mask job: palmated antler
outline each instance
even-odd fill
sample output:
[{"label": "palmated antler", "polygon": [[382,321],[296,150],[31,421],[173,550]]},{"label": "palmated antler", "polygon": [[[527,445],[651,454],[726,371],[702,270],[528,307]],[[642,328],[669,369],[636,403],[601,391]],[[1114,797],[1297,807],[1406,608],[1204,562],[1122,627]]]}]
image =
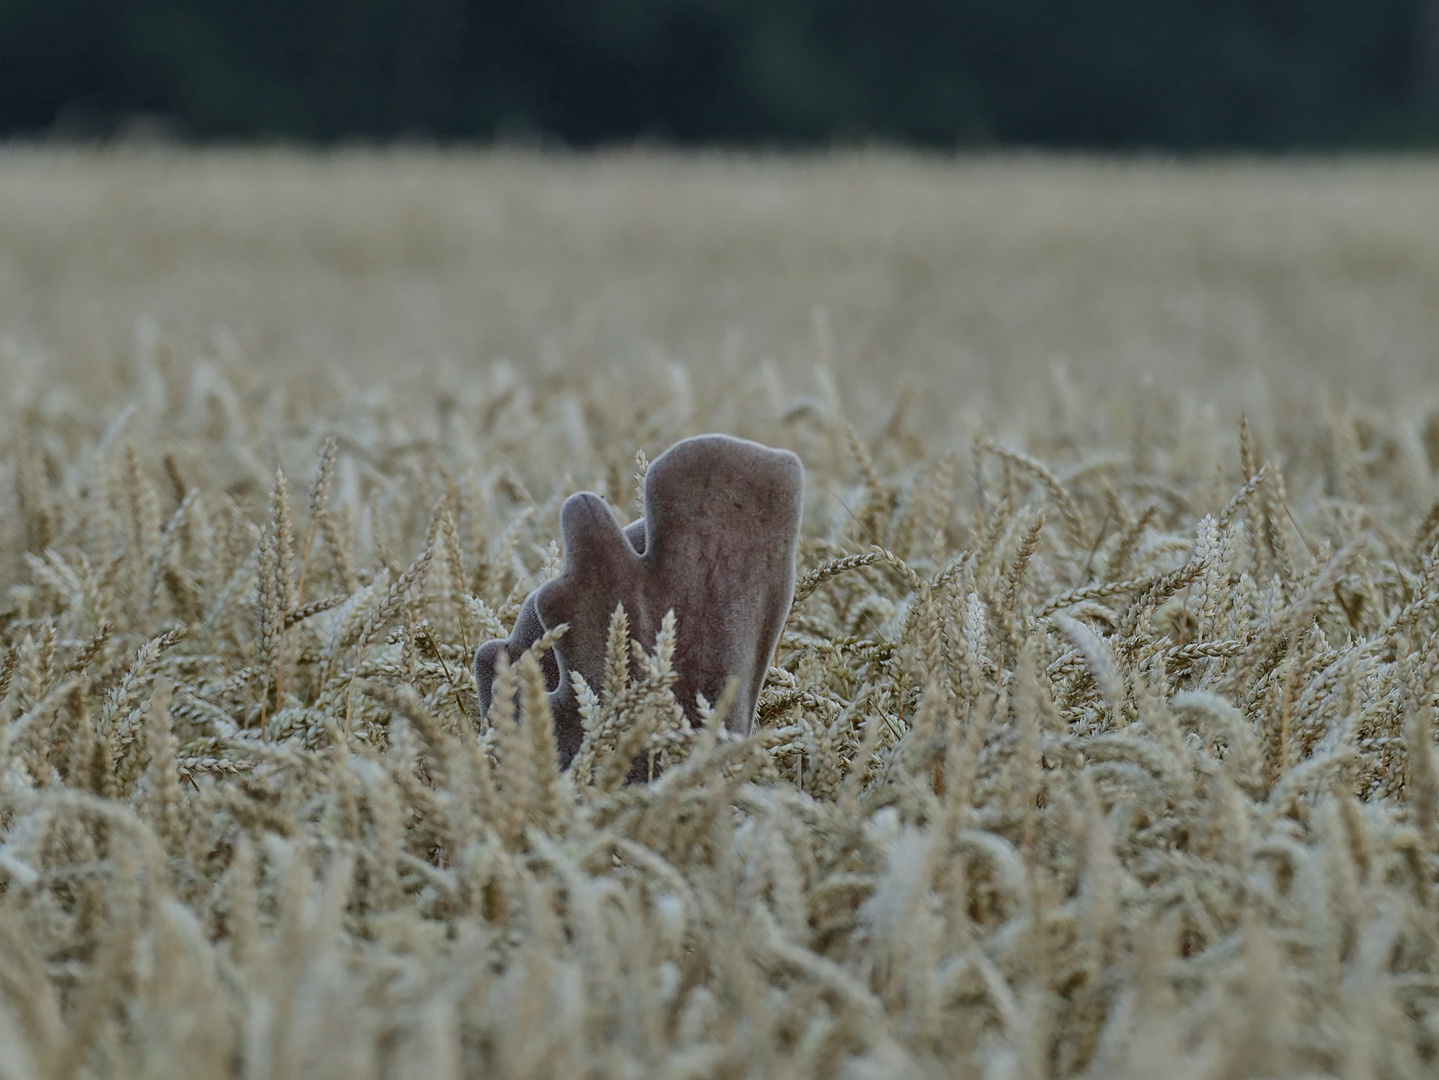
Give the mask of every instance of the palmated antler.
[{"label": "palmated antler", "polygon": [[717,433],[682,440],[651,463],[645,478],[645,517],[623,529],[603,498],[587,491],[570,496],[560,510],[565,559],[561,573],[526,598],[509,639],[485,642],[476,653],[475,669],[481,707],[488,710],[496,660],[503,649],[514,662],[549,629],[565,623],[569,629],[542,663],[549,686],[561,764],[568,765],[583,741],[583,728],[569,671],[578,671],[592,688],[602,684],[610,616],[622,603],[634,638],[650,650],[667,611],[676,615],[675,694],[691,720],[697,717],[696,695],[717,701],[728,678],[737,679],[737,695],[725,725],[744,734],[752,725],[762,684],[793,598],[803,490],[803,466],[793,453]]}]

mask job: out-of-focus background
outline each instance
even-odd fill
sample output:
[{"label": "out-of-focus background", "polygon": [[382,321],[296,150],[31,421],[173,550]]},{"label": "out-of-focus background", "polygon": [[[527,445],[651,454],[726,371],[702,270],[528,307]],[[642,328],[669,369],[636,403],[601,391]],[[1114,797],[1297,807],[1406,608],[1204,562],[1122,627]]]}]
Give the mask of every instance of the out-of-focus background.
[{"label": "out-of-focus background", "polygon": [[1439,0],[1100,0],[1082,5],[1058,0],[550,0],[503,4],[437,0],[0,0],[0,241],[0,357],[12,387],[65,372],[73,393],[110,392],[96,376],[158,334],[181,354],[242,356],[258,372],[340,369],[364,381],[445,363],[462,369],[503,360],[549,378],[571,366],[677,363],[698,372],[804,367],[821,353],[860,396],[913,393],[922,408],[1028,390],[1060,368],[1078,380],[1193,384],[1226,405],[1319,385],[1384,400],[1422,398],[1439,330],[1439,173],[1422,152],[1439,143]]},{"label": "out-of-focus background", "polygon": [[578,145],[634,140],[729,144],[887,141],[930,145],[1180,149],[1390,146],[1432,142],[1439,133],[1439,3],[1429,0],[897,0],[882,3],[845,0],[292,0],[6,0],[0,4],[0,133],[90,138],[128,129],[202,139],[267,137],[321,139],[420,137],[554,141]]},{"label": "out-of-focus background", "polygon": [[1426,407],[1439,328],[1439,165],[1423,160],[1173,162],[1012,156],[923,158],[885,151],[789,157],[637,151],[576,155],[433,149],[149,151],[0,149],[0,354],[12,387],[65,382],[73,393],[111,393],[100,372],[125,372],[157,333],[176,358],[237,357],[260,378],[330,369],[362,382],[408,380],[438,364],[463,372],[504,359],[542,383],[571,370],[683,367],[718,389],[763,364],[807,386],[821,357],[851,389],[852,409],[871,397],[886,409],[907,390],[937,421],[978,398],[1016,406],[1061,370],[1097,392],[1140,385],[1192,389],[1231,412],[1262,413],[1271,395],[1325,389]]}]

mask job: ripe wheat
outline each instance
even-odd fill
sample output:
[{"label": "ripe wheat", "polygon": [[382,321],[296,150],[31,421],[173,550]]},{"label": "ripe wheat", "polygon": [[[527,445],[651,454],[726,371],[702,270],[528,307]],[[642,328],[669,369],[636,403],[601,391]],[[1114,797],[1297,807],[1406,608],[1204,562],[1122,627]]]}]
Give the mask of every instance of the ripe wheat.
[{"label": "ripe wheat", "polygon": [[[818,321],[815,372],[768,369],[712,401],[646,369],[524,377],[500,364],[468,377],[339,390],[322,406],[299,405],[315,372],[260,386],[237,353],[195,364],[180,338],[136,361],[122,403],[14,397],[0,414],[0,1077],[938,1077],[1426,1077],[1439,1067],[1439,807],[1433,716],[1439,696],[1439,462],[1423,416],[1335,400],[1325,413],[1219,419],[1191,392],[1136,391],[1129,422],[1060,378],[1013,416],[915,428],[899,407],[886,424],[827,361],[837,345]],[[684,715],[673,662],[684,628],[670,619],[637,651],[621,614],[609,623],[601,677],[575,691],[586,738],[563,773],[541,658],[554,639],[497,663],[484,711],[470,662],[480,641],[505,634],[534,590],[558,571],[561,500],[584,486],[625,507],[635,470],[680,436],[720,428],[801,454],[808,476],[794,599],[748,735],[728,731],[736,688]],[[652,783],[624,784],[633,758],[652,754],[667,765]]]}]

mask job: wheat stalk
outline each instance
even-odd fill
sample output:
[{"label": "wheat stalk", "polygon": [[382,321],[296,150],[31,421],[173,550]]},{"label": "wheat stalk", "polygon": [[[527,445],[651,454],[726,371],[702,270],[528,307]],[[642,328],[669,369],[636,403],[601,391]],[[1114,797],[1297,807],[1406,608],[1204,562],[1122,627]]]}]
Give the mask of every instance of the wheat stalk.
[{"label": "wheat stalk", "polygon": [[[199,338],[176,326],[137,333],[131,375],[89,314],[37,364],[17,336],[0,356],[0,1061],[3,1077],[713,1076],[1418,1077],[1434,1073],[1439,1012],[1439,800],[1433,725],[1439,682],[1433,466],[1439,431],[1419,376],[1386,366],[1361,400],[1338,386],[1320,410],[1305,404],[1319,369],[1282,379],[1239,426],[1212,361],[1175,344],[1166,382],[1137,386],[1081,318],[1055,332],[1093,367],[1048,389],[1027,367],[1037,306],[1025,288],[946,291],[954,304],[905,303],[855,341],[889,270],[861,274],[800,348],[822,367],[794,367],[760,300],[761,261],[718,292],[776,335],[770,365],[711,339],[703,281],[729,281],[706,236],[737,245],[757,213],[790,278],[824,292],[837,280],[803,253],[848,266],[844,235],[863,225],[881,266],[899,248],[943,286],[967,257],[1024,228],[1042,255],[1012,260],[1046,282],[1065,244],[1082,243],[1107,335],[1141,304],[1163,312],[1186,259],[1230,265],[1246,296],[1223,346],[1238,362],[1285,349],[1288,330],[1245,343],[1250,324],[1323,325],[1303,341],[1306,366],[1331,350],[1358,371],[1366,335],[1343,332],[1353,303],[1329,303],[1317,322],[1298,301],[1318,280],[1372,272],[1352,234],[1424,268],[1424,163],[1315,172],[1258,216],[1249,203],[1268,167],[1110,165],[900,162],[884,155],[784,164],[617,156],[602,162],[345,150],[320,165],[287,152],[141,155],[16,148],[0,156],[0,225],[51,268],[55,311],[104,309],[103,262],[67,297],[58,238],[128,236],[126,272],[144,281],[148,239],[65,201],[96,184],[144,219],[136,191],[166,210],[167,259],[197,226],[243,288],[251,330]],[[685,656],[673,618],[647,651],[630,632],[661,612],[614,610],[593,685],[577,685],[585,742],[561,772],[545,674],[564,627],[497,669],[489,715],[480,717],[470,659],[479,640],[507,634],[523,600],[562,559],[558,507],[587,484],[628,503],[634,452],[701,431],[735,431],[803,455],[809,480],[798,587],[776,655],[760,658],[758,724],[743,738],[724,728],[741,687],[687,716],[676,697]],[[382,282],[402,262],[409,296],[442,306],[453,266],[482,331],[453,366],[406,358],[443,353],[440,318],[394,321],[351,265]],[[286,326],[323,326],[328,295],[369,305],[334,324],[394,374],[385,384],[286,349]],[[267,308],[257,266],[288,251],[330,252],[315,287],[290,288],[303,320]],[[1245,281],[1246,252],[1283,264],[1279,231],[1304,237],[1302,273],[1280,303]],[[599,324],[558,331],[549,314],[592,288],[595,264],[611,276]],[[965,360],[968,294],[983,301],[1005,372]],[[658,367],[623,342],[650,326],[688,328]],[[625,285],[630,269],[664,231],[666,287]],[[1144,279],[1104,294],[1133,259],[1117,238],[1143,213]],[[694,607],[698,646],[724,640],[723,604]],[[313,461],[303,528],[294,521],[287,475]],[[899,402],[887,361],[902,362],[916,393]],[[1177,217],[1158,210],[1182,183],[1197,185]],[[496,308],[488,259],[506,266],[503,311]],[[176,305],[214,274],[165,284]],[[628,198],[649,234],[616,222]]]}]

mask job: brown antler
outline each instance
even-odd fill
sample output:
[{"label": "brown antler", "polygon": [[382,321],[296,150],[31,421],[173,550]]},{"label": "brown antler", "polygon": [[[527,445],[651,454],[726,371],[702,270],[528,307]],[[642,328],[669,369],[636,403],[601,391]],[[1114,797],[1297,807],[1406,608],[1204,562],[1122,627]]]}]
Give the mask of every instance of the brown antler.
[{"label": "brown antler", "polygon": [[544,662],[561,761],[568,765],[584,736],[570,671],[578,671],[592,687],[602,683],[609,620],[618,603],[625,608],[632,636],[651,649],[665,613],[675,611],[678,635],[675,652],[676,696],[692,720],[697,715],[696,694],[717,701],[729,676],[738,680],[738,696],[725,723],[742,734],[752,725],[762,684],[792,600],[803,488],[803,467],[795,454],[725,435],[706,435],[679,441],[651,464],[645,479],[645,517],[623,529],[603,498],[587,491],[569,497],[560,512],[565,558],[561,573],[527,597],[509,639],[485,642],[476,654],[475,668],[481,706],[488,709],[496,659],[503,649],[513,662],[549,628],[568,623],[568,631]]}]

